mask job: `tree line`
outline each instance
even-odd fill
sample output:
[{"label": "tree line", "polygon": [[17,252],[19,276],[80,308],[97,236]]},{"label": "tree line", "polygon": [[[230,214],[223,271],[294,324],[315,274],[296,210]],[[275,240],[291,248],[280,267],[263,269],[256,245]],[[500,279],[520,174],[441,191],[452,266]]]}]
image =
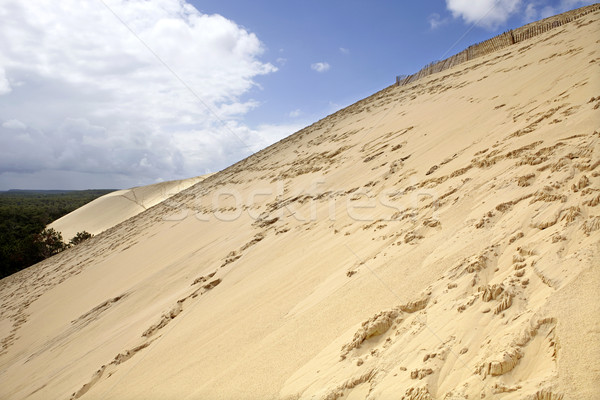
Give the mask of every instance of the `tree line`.
[{"label": "tree line", "polygon": [[0,192],[0,279],[43,260],[69,247],[77,244],[92,236],[84,231],[65,242],[60,233],[52,229],[45,229],[48,224],[95,199],[114,190],[55,191],[32,191],[12,190],[5,192]]}]

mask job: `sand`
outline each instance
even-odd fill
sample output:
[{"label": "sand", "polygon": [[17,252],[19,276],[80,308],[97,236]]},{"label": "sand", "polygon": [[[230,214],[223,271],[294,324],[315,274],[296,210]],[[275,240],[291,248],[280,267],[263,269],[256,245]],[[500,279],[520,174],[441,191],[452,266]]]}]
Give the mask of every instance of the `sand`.
[{"label": "sand", "polygon": [[595,12],[532,39],[403,86],[392,86],[332,115],[196,185],[63,253],[0,281],[1,321],[0,398],[23,399],[73,398],[92,399],[483,399],[600,399],[600,302],[598,298],[600,255],[600,117],[600,12]]},{"label": "sand", "polygon": [[168,199],[183,190],[205,179],[209,174],[188,179],[162,182],[154,184],[115,191],[102,196],[64,216],[48,225],[48,228],[52,228],[61,233],[65,241],[71,240],[78,232],[86,231],[94,235],[98,234]]}]

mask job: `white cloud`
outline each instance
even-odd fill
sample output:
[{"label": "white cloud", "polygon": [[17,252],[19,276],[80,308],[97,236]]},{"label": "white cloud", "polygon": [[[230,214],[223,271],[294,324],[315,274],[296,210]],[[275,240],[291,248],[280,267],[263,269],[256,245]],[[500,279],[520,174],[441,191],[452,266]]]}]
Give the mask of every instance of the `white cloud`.
[{"label": "white cloud", "polygon": [[439,13],[433,13],[428,16],[427,20],[429,24],[431,29],[436,29],[448,22],[447,19],[442,19]]},{"label": "white cloud", "polygon": [[298,131],[307,125],[303,123],[294,123],[292,124],[282,125],[264,124],[259,126],[255,129],[249,131],[247,135],[259,138],[257,139],[254,149],[258,150],[268,146]]},{"label": "white cloud", "polygon": [[283,57],[280,57],[276,59],[276,62],[281,65],[282,65],[282,66],[286,64],[287,60],[287,59]]},{"label": "white cloud", "polygon": [[[548,0],[534,0],[530,1],[518,0],[480,0],[476,1],[468,0],[446,0],[446,6],[455,18],[462,18],[466,23],[475,25],[489,29],[495,29],[504,23],[512,16],[521,13],[523,22],[530,22],[539,19],[549,17],[572,9],[595,3],[595,0],[562,0],[550,3]],[[428,20],[432,28],[435,28],[438,20],[433,13]]]},{"label": "white cloud", "polygon": [[480,0],[476,1],[470,0],[446,0],[446,6],[452,13],[455,18],[462,18],[466,23],[475,25],[489,29],[494,29],[503,23],[507,21],[509,17],[518,11],[521,5],[521,0]]},{"label": "white cloud", "polygon": [[345,54],[349,54],[350,52],[350,50],[346,48],[342,47],[339,48],[339,49],[341,53]]},{"label": "white cloud", "polygon": [[552,6],[544,6],[539,12],[539,16],[537,10],[535,10],[535,15],[533,11],[530,12],[529,17],[531,17],[531,21],[535,20],[539,18],[546,18],[555,15],[557,12],[556,8]]},{"label": "white cloud", "polygon": [[0,96],[10,93],[12,90],[11,86],[6,76],[5,71],[4,69],[0,67]]},{"label": "white cloud", "polygon": [[526,22],[530,22],[534,21],[537,17],[537,14],[536,5],[534,2],[527,4],[524,14],[524,21]]},{"label": "white cloud", "polygon": [[[12,38],[0,43],[0,121],[6,121],[0,128],[0,186],[20,176],[48,176],[48,171],[77,179],[84,176],[88,185],[94,185],[92,175],[100,182],[133,182],[172,179],[196,175],[207,169],[221,169],[240,159],[266,141],[262,130],[246,127],[238,120],[259,104],[252,100],[240,100],[256,85],[255,77],[276,72],[276,67],[260,60],[264,47],[256,36],[222,16],[202,14],[190,5],[181,0],[106,0],[108,6],[200,97],[201,102],[186,88],[100,2],[81,2],[74,0],[25,2],[7,0],[0,3],[0,15],[9,15],[0,26],[0,37]],[[272,128],[269,132],[292,133]],[[204,104],[219,114],[218,119]]]},{"label": "white cloud", "polygon": [[319,62],[311,64],[311,69],[312,69],[320,73],[322,73],[327,71],[330,69],[330,65],[326,62]]},{"label": "white cloud", "polygon": [[302,113],[300,109],[297,109],[292,111],[287,115],[292,118],[296,118],[302,114]]},{"label": "white cloud", "polygon": [[16,119],[12,119],[2,123],[2,127],[9,129],[21,130],[25,130],[27,127],[24,123]]}]

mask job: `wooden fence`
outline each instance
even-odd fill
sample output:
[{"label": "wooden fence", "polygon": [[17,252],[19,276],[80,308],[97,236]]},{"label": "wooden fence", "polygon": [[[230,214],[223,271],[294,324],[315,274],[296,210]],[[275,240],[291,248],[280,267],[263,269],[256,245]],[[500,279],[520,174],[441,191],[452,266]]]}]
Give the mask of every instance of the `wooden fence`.
[{"label": "wooden fence", "polygon": [[415,74],[398,76],[396,78],[396,84],[400,86],[405,85],[432,74],[440,72],[462,63],[497,51],[512,45],[532,38],[545,32],[563,25],[590,13],[600,10],[600,3],[595,4],[584,7],[528,24],[522,27],[509,31],[477,44],[471,46],[459,53],[444,60],[431,63],[427,65]]}]

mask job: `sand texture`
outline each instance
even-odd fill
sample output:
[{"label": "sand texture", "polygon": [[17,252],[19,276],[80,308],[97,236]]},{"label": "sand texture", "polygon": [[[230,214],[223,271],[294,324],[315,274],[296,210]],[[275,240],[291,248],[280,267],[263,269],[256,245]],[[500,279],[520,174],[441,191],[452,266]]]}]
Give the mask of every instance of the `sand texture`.
[{"label": "sand texture", "polygon": [[295,399],[600,399],[600,149],[600,12],[596,11],[535,37],[402,86],[392,86],[322,120],[75,247],[0,281],[0,399]]}]

